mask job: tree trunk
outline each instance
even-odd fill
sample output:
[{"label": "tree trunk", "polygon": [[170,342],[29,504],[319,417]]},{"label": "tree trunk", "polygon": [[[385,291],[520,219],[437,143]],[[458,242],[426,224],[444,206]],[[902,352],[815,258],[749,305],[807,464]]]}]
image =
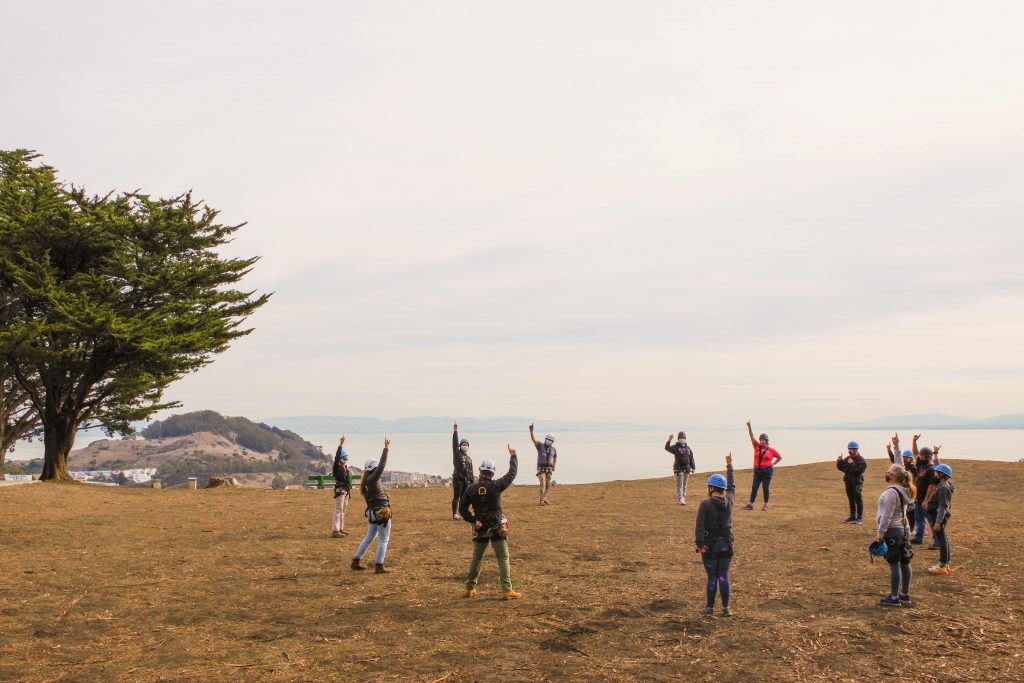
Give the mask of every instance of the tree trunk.
[{"label": "tree trunk", "polygon": [[76,433],[76,421],[63,415],[51,414],[44,424],[44,462],[40,480],[63,481],[70,479],[67,468],[67,458],[73,446]]}]

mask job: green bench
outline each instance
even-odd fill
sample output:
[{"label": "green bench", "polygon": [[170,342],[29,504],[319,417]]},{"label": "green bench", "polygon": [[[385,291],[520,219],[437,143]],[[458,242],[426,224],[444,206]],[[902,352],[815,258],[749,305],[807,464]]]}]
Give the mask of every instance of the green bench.
[{"label": "green bench", "polygon": [[[325,488],[325,484],[333,488],[335,481],[332,475],[310,475],[308,478],[311,483],[316,483],[316,489],[321,490]],[[353,474],[351,477],[351,481],[354,486],[358,485],[362,475]]]}]

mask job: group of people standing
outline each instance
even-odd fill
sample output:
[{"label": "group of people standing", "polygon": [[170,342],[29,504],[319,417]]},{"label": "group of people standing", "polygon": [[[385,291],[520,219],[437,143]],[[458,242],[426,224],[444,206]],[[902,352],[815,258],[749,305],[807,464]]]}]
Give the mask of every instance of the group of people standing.
[{"label": "group of people standing", "polygon": [[[952,468],[939,462],[939,446],[918,448],[919,435],[914,436],[911,450],[901,452],[898,433],[886,447],[891,464],[882,475],[888,485],[879,497],[875,539],[867,548],[874,555],[883,557],[890,566],[890,593],[879,601],[884,606],[910,605],[913,546],[923,544],[926,526],[932,535],[931,549],[940,551],[939,562],[928,570],[931,575],[944,575],[951,572],[948,527],[954,488]],[[502,508],[501,495],[514,481],[518,472],[517,452],[509,445],[509,470],[497,479],[495,462],[484,459],[474,471],[467,438],[460,438],[457,423],[453,427],[452,520],[463,520],[472,525],[473,552],[466,584],[466,597],[475,597],[484,552],[490,544],[497,559],[502,595],[508,601],[522,596],[512,589],[508,541],[508,521]],[[732,521],[736,490],[731,452],[725,457],[726,475],[714,473],[706,480],[707,496],[698,507],[695,524],[695,551],[701,555],[707,578],[705,616],[713,616],[717,596],[721,595],[722,616],[731,616],[729,571],[735,550]],[[367,531],[352,560],[352,570],[364,570],[360,560],[375,538],[379,540],[375,560],[375,573],[387,573],[384,564],[392,526],[391,504],[381,481],[391,441],[386,438],[380,460],[366,460],[359,488],[366,505]],[[845,523],[859,525],[864,521],[863,485],[867,465],[857,442],[851,442],[835,462],[842,473],[850,511]],[[763,495],[762,511],[767,511],[774,468],[783,459],[764,433],[755,438],[749,420],[746,424],[754,455],[753,482],[749,502],[742,509],[753,510],[759,489]],[[333,465],[335,503],[332,524],[332,537],[347,536],[344,523],[351,496],[352,480],[342,436],[339,442]],[[674,443],[670,434],[664,449],[672,454],[678,504],[685,505],[688,479],[696,470],[695,456],[681,430]],[[531,423],[528,430],[537,452],[537,475],[540,486],[539,505],[546,505],[558,456],[552,434],[538,441]]]}]

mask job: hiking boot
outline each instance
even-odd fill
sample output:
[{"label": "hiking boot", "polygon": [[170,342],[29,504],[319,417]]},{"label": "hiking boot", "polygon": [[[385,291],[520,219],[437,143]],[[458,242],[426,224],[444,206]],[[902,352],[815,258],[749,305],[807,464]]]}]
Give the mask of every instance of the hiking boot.
[{"label": "hiking boot", "polygon": [[701,611],[701,615],[709,618],[714,616],[714,612],[713,608],[706,608]]},{"label": "hiking boot", "polygon": [[933,566],[928,569],[928,573],[932,575],[945,575],[950,574],[952,570],[949,564],[938,564]]},{"label": "hiking boot", "polygon": [[351,570],[365,570],[365,568],[360,564],[360,560],[357,558],[353,558],[351,566]]},{"label": "hiking boot", "polygon": [[375,573],[378,574],[390,573],[390,570],[385,569],[384,565],[381,563],[377,563],[379,564],[375,564]]},{"label": "hiking boot", "polygon": [[522,595],[521,593],[513,591],[508,591],[503,593],[503,600],[512,600],[520,598]]},{"label": "hiking boot", "polygon": [[729,607],[724,607],[726,608],[723,608],[722,616],[725,617],[731,617],[734,615]]},{"label": "hiking boot", "polygon": [[465,597],[468,598],[476,597],[478,593],[477,594],[477,590],[474,586],[474,588],[468,588],[465,594]]},{"label": "hiking boot", "polygon": [[343,530],[340,532],[342,536],[348,536],[349,534],[350,533],[345,530]]},{"label": "hiking boot", "polygon": [[909,595],[904,593],[898,593],[898,598],[901,604],[908,607],[914,605]]},{"label": "hiking boot", "polygon": [[340,531],[333,531],[331,537],[334,538],[339,538],[343,536],[343,533]]},{"label": "hiking boot", "polygon": [[888,607],[897,607],[901,606],[901,602],[898,597],[887,596],[880,599],[880,605]]},{"label": "hiking boot", "polygon": [[761,511],[768,511],[769,508],[768,503],[764,503],[761,508]]},{"label": "hiking boot", "polygon": [[742,510],[753,510],[754,508],[753,504],[751,503],[746,504],[748,505],[743,506]]}]

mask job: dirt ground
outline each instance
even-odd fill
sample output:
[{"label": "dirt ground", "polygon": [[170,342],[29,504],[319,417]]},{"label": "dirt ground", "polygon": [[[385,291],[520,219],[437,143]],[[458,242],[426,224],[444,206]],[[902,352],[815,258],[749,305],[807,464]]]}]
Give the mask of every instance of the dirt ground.
[{"label": "dirt ground", "polygon": [[[867,558],[873,528],[843,525],[847,512],[840,475],[830,463],[783,468],[776,475],[770,512],[736,510],[733,619],[700,617],[706,575],[693,549],[694,518],[705,475],[698,475],[687,507],[676,505],[672,479],[555,487],[549,508],[537,506],[535,486],[513,486],[503,498],[510,521],[514,587],[525,595],[519,601],[500,601],[494,558],[488,553],[477,599],[461,597],[471,549],[468,524],[450,521],[449,489],[412,489],[392,492],[395,519],[386,575],[350,571],[349,562],[365,530],[361,504],[352,501],[346,539],[329,538],[331,499],[329,491],[208,490],[190,491],[115,489],[68,483],[0,488],[0,681],[260,681],[355,680],[452,681],[695,680],[700,681],[807,680],[1024,681],[1022,523],[1016,493],[1024,489],[1024,464],[952,461],[958,483],[951,533],[955,573],[942,578],[925,573],[937,554],[921,549],[914,560],[913,608],[884,609],[876,604],[889,585],[886,564]],[[869,460],[865,516],[873,520],[885,464]],[[750,470],[737,473],[740,500],[750,491]],[[519,481],[534,483],[528,470]]]}]

